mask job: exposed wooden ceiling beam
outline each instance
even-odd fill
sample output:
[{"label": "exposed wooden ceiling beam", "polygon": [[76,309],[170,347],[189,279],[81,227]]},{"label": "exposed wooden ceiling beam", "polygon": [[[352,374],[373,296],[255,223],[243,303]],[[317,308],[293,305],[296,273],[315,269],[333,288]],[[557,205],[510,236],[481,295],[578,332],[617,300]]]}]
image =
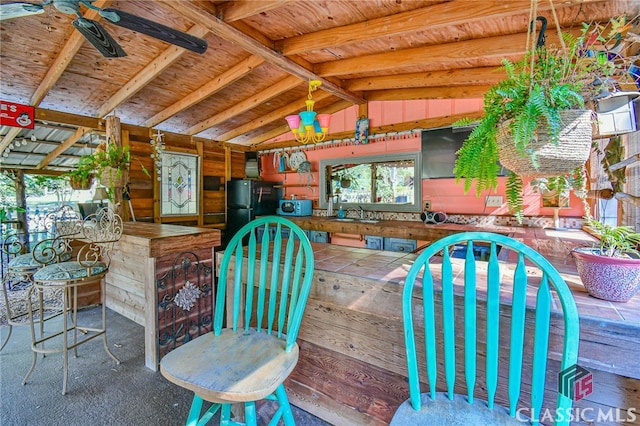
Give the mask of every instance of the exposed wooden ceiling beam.
[{"label": "exposed wooden ceiling beam", "polygon": [[[377,38],[388,37],[418,31],[433,31],[443,27],[449,27],[460,24],[471,24],[475,22],[509,16],[529,12],[531,4],[530,0],[524,1],[479,1],[457,0],[418,9],[404,12],[388,16],[297,36],[275,41],[274,45],[276,50],[286,56],[334,46],[360,42]],[[600,1],[602,0],[567,0],[555,2],[554,7],[558,8],[574,4]],[[549,2],[539,2],[538,11],[549,10]]]},{"label": "exposed wooden ceiling beam", "polygon": [[208,82],[204,85],[172,105],[166,108],[144,122],[141,126],[148,127],[153,127],[166,120],[179,112],[184,110],[206,99],[230,84],[240,79],[253,71],[253,70],[264,62],[263,58],[251,55],[221,74]]},{"label": "exposed wooden ceiling beam", "polygon": [[236,1],[224,3],[217,7],[218,14],[224,21],[229,22],[238,20],[277,8],[295,0],[277,0],[271,1],[265,0],[261,1],[249,0],[236,0]]},{"label": "exposed wooden ceiling beam", "polygon": [[478,67],[480,68],[461,69],[437,71],[368,77],[357,79],[352,79],[345,82],[344,87],[350,90],[360,91],[381,90],[426,87],[453,86],[483,85],[494,84],[506,77],[503,69],[495,67]]},{"label": "exposed wooden ceiling beam", "polygon": [[[313,67],[318,74],[325,76],[336,76],[361,73],[363,69],[362,63],[367,63],[366,70],[370,72],[399,69],[412,66],[423,66],[430,63],[437,65],[440,69],[455,68],[455,64],[467,61],[482,60],[486,63],[493,61],[492,65],[499,66],[503,58],[513,58],[523,56],[526,51],[527,33],[521,33],[503,36],[497,36],[457,42],[413,48],[375,54],[322,63]],[[555,31],[546,31],[548,43],[558,43],[558,38]]]},{"label": "exposed wooden ceiling beam", "polygon": [[401,100],[430,99],[463,99],[482,98],[485,93],[490,89],[491,85],[475,85],[473,86],[451,87],[447,86],[439,87],[413,88],[398,89],[374,91],[366,92],[367,101]]},{"label": "exposed wooden ceiling beam", "polygon": [[238,103],[232,107],[201,122],[193,126],[187,130],[187,134],[192,135],[199,133],[217,124],[252,108],[300,85],[301,81],[296,76],[288,76],[259,93]]},{"label": "exposed wooden ceiling beam", "polygon": [[[75,55],[86,40],[79,31],[74,29],[66,43],[47,72],[47,73],[31,97],[30,101],[30,105],[38,106],[47,94],[59,79],[66,69]],[[97,21],[101,19],[98,11],[88,8],[84,15],[85,18]],[[100,8],[107,7],[113,2],[110,0],[98,0],[93,5]]]},{"label": "exposed wooden ceiling beam", "polygon": [[[283,120],[283,117],[296,113],[303,109],[307,98],[305,98],[279,108],[257,119],[251,121],[230,131],[215,137],[218,140],[227,141],[242,135],[277,120]],[[319,91],[314,97],[314,101],[318,102],[333,96],[333,95],[323,91]]]},{"label": "exposed wooden ceiling beam", "polygon": [[76,143],[84,134],[91,131],[91,128],[84,127],[80,127],[73,135],[66,140],[61,143],[59,147],[55,149],[46,156],[36,167],[36,169],[42,169],[48,165],[56,158],[70,147]]},{"label": "exposed wooden ceiling beam", "polygon": [[218,18],[209,11],[202,8],[200,4],[196,4],[189,2],[170,0],[162,0],[166,6],[170,7],[192,21],[206,27],[212,32],[226,40],[237,44],[245,50],[264,59],[270,63],[305,81],[317,79],[322,81],[324,90],[353,103],[360,104],[365,102],[364,98],[354,93],[347,91],[332,81],[321,76],[276,52],[270,46],[266,46]]},{"label": "exposed wooden ceiling beam", "polygon": [[[120,104],[133,96],[174,63],[184,54],[189,51],[175,45],[171,45],[146,66],[124,85],[109,99],[98,109],[97,116],[103,118],[112,111]],[[197,37],[203,37],[208,33],[207,29],[199,25],[194,25],[186,32]]]}]

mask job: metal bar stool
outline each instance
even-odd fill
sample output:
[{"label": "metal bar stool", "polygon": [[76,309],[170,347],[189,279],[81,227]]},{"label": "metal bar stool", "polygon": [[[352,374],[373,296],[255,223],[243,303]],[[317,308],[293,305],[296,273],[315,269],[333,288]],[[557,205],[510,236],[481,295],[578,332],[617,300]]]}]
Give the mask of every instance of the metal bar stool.
[{"label": "metal bar stool", "polygon": [[[8,332],[0,347],[1,352],[11,337],[13,326],[20,326],[29,324],[23,320],[29,313],[24,309],[15,309],[9,297],[12,283],[19,283],[23,289],[33,284],[32,275],[47,264],[71,260],[71,253],[63,245],[55,249],[48,249],[47,257],[40,252],[38,261],[31,250],[29,250],[30,243],[37,245],[39,239],[51,239],[57,237],[68,237],[78,233],[82,222],[80,216],[72,207],[66,205],[46,215],[41,220],[37,220],[30,228],[28,233],[20,230],[5,234],[2,240],[1,248],[10,260],[7,264],[2,279],[2,288],[5,312],[8,326]],[[47,244],[38,245],[38,250],[43,251]],[[39,306],[43,306],[43,301],[39,299]],[[42,292],[37,296],[42,298]]]},{"label": "metal bar stool", "polygon": [[[102,335],[105,352],[119,365],[120,361],[111,353],[108,347],[106,333],[106,325],[105,284],[103,278],[109,271],[110,252],[122,234],[122,219],[109,208],[104,208],[89,216],[83,221],[80,235],[73,239],[65,238],[57,238],[46,247],[71,246],[73,240],[82,243],[74,260],[47,265],[36,272],[33,276],[34,283],[27,299],[29,320],[32,337],[33,363],[23,381],[24,385],[36,367],[38,353],[46,354],[62,352],[63,356],[63,384],[62,395],[66,394],[68,374],[68,354],[71,349],[77,358],[77,347]],[[47,333],[36,339],[32,293],[38,294],[38,301],[42,300],[39,294],[50,288],[62,289],[62,310],[48,316],[41,315],[38,321],[42,327],[52,319],[62,315],[62,327],[51,334]],[[100,281],[101,289],[102,319],[101,325],[97,327],[78,325],[78,288]],[[53,341],[54,346],[45,348],[44,343]],[[51,255],[50,250],[46,249],[41,251],[45,255]],[[34,253],[40,253],[36,250],[40,244],[48,244],[45,240],[37,245]],[[78,339],[78,330],[84,334]],[[38,310],[43,310],[41,304]]]}]

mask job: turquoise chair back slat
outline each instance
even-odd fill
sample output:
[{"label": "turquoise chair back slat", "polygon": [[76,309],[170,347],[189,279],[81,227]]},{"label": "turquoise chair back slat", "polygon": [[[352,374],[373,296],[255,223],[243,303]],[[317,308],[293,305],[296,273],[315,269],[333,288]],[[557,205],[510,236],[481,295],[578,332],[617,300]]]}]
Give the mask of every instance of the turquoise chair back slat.
[{"label": "turquoise chair back slat", "polygon": [[[476,378],[476,324],[477,320],[476,309],[476,274],[466,274],[464,278],[465,283],[464,290],[464,312],[465,360],[465,373],[467,392],[469,403],[473,403]],[[468,246],[465,263],[475,270],[475,259],[473,255],[473,243],[471,240]]]},{"label": "turquoise chair back slat", "polygon": [[451,262],[443,263],[442,273],[443,277],[443,283],[451,283],[451,285],[443,285],[442,294],[443,292],[443,318],[450,318],[450,321],[445,321],[443,325],[444,329],[444,346],[445,368],[445,378],[447,391],[451,399],[453,397],[456,371],[455,336],[455,323],[453,283],[453,274]]},{"label": "turquoise chair back slat", "polygon": [[519,252],[517,264],[514,274],[514,281],[512,297],[511,320],[511,350],[509,368],[509,409],[510,415],[515,416],[521,390],[521,382],[523,353],[524,333],[526,306],[526,292],[528,279],[525,266],[523,253]]},{"label": "turquoise chair back slat", "polygon": [[489,408],[494,409],[495,395],[497,390],[498,378],[498,368],[500,324],[500,275],[497,254],[497,247],[495,241],[492,241],[487,270],[487,324],[486,328],[487,340],[486,350],[487,352],[486,369],[485,374],[487,390],[487,401]]},{"label": "turquoise chair back slat", "polygon": [[[482,232],[467,232],[448,236],[428,246],[418,257],[408,272],[403,293],[403,313],[410,401],[412,408],[419,411],[421,405],[420,374],[416,342],[423,338],[426,376],[430,398],[435,398],[438,379],[438,365],[444,363],[444,386],[449,398],[453,399],[455,385],[466,387],[470,404],[477,390],[486,387],[486,396],[489,408],[494,408],[497,394],[502,394],[508,405],[508,412],[515,417],[520,406],[531,407],[534,425],[541,412],[544,398],[548,363],[552,308],[561,308],[564,335],[560,371],[577,363],[579,336],[579,323],[577,309],[570,289],[553,265],[535,250],[512,238],[497,234]],[[456,336],[464,341],[464,383],[456,383]],[[518,253],[514,274],[507,273],[506,266],[499,261],[499,250]],[[484,386],[477,386],[478,355],[483,349],[486,353]],[[565,413],[571,408],[572,400],[559,392],[555,409]],[[455,245],[466,244],[467,251],[464,259],[453,261],[450,255]],[[486,283],[486,305],[478,306],[479,282]],[[463,298],[461,312],[456,310],[455,285],[463,285],[461,292]],[[489,250],[488,261],[478,261],[474,255],[474,249],[482,246],[482,251]],[[442,307],[437,306],[437,283],[436,274],[440,272]],[[485,321],[484,328],[478,321],[479,309],[485,309]],[[421,299],[413,292],[417,281],[422,283]],[[523,387],[532,394],[529,401],[522,401]],[[501,305],[501,292],[505,295],[512,293],[510,304],[504,299]],[[568,424],[567,416],[559,416],[557,424]],[[523,385],[523,375],[531,378],[531,385]],[[442,356],[437,350],[439,342],[437,336],[441,336]],[[508,371],[508,377],[500,379],[500,372]],[[559,305],[553,305],[553,297],[559,300]],[[511,319],[504,319],[508,309]],[[456,319],[456,312],[464,317]],[[458,274],[461,267],[464,275]],[[437,316],[441,308],[442,317]]]},{"label": "turquoise chair back slat", "polygon": [[552,296],[549,287],[547,274],[544,272],[537,294],[536,310],[537,320],[535,325],[534,344],[532,375],[532,388],[531,407],[534,414],[533,418],[538,418],[541,412],[541,408],[543,403],[544,387],[544,378],[547,367],[547,358],[542,355],[546,353],[549,342],[551,307]]},{"label": "turquoise chair back slat", "polygon": [[[286,336],[287,352],[293,347],[298,333],[305,305],[309,294],[314,268],[314,261],[311,245],[304,232],[290,220],[274,216],[270,216],[257,219],[246,225],[235,234],[225,250],[221,261],[216,300],[213,332],[219,336],[224,325],[224,315],[228,283],[234,286],[232,291],[234,302],[230,310],[230,324],[225,325],[235,330],[239,327],[251,328],[281,337]],[[233,270],[232,280],[228,281],[228,273]],[[263,229],[262,236],[258,234],[258,229]],[[243,241],[248,241],[245,247]]]}]

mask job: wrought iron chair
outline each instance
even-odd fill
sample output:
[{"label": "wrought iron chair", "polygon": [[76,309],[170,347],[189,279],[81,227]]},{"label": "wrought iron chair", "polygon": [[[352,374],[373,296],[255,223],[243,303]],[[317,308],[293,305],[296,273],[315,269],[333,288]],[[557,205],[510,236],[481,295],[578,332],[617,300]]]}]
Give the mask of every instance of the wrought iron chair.
[{"label": "wrought iron chair", "polygon": [[[544,257],[528,246],[511,238],[493,233],[467,232],[445,237],[426,248],[409,270],[403,293],[403,315],[410,397],[395,412],[391,425],[440,424],[444,425],[465,424],[521,424],[525,421],[537,424],[542,410],[547,376],[552,373],[547,364],[550,357],[549,342],[557,344],[560,355],[560,371],[576,366],[579,341],[579,323],[576,305],[570,290],[558,272]],[[557,424],[568,424],[572,398],[558,391],[555,409],[559,414]],[[498,250],[508,250],[509,257],[517,260],[515,270],[508,270],[498,260]],[[466,258],[452,260],[450,253],[456,245],[466,245]],[[489,247],[488,262],[477,261],[479,246]],[[428,393],[421,393],[421,382],[428,382]],[[508,408],[497,405],[496,400],[508,401]],[[529,401],[522,401],[523,388],[530,396]],[[478,298],[478,293],[486,293],[486,304]],[[444,385],[445,392],[437,392],[437,385]],[[465,396],[454,393],[459,388],[466,392]],[[550,328],[562,336],[551,336]]]},{"label": "wrought iron chair", "polygon": [[[241,424],[231,419],[231,404],[244,403],[244,415],[247,426],[257,423],[256,401],[264,399],[277,400],[279,405],[270,423],[275,424],[282,418],[286,425],[294,425],[294,420],[283,383],[297,364],[299,352],[296,340],[310,288],[314,269],[314,258],[308,238],[299,227],[287,219],[271,216],[257,219],[241,228],[232,238],[224,252],[219,268],[213,330],[181,346],[164,356],[160,365],[161,372],[168,380],[195,393],[187,423],[202,425],[209,421],[220,408],[222,424]],[[201,415],[203,401],[208,401],[213,404]],[[248,247],[242,247],[243,238],[248,238]],[[258,230],[262,226],[265,231],[258,238]],[[226,327],[223,323],[225,309],[227,313]],[[269,229],[275,229],[275,235]]]},{"label": "wrought iron chair", "polygon": [[[28,325],[23,319],[28,315],[25,302],[24,309],[11,304],[8,292],[12,290],[12,285],[19,285],[22,290],[33,284],[32,277],[35,272],[47,264],[71,259],[71,252],[61,245],[57,249],[48,247],[44,244],[38,246],[40,261],[36,260],[33,251],[28,249],[31,247],[35,248],[40,240],[59,241],[63,238],[68,238],[78,233],[81,226],[81,219],[78,213],[71,206],[65,205],[46,215],[40,220],[35,221],[31,226],[28,233],[21,230],[10,232],[3,236],[1,248],[9,260],[2,278],[2,288],[5,311],[8,327],[8,332],[1,346],[0,351],[5,347],[11,336],[13,326]],[[46,256],[41,255],[43,250],[47,251],[50,255]]]},{"label": "wrought iron chair", "polygon": [[[63,352],[63,385],[62,394],[66,394],[68,373],[68,353],[71,349],[77,357],[77,346],[102,335],[105,351],[119,365],[119,360],[109,351],[106,334],[106,323],[105,284],[103,278],[109,271],[110,253],[114,245],[121,237],[123,230],[122,219],[109,208],[105,208],[87,217],[81,222],[81,228],[78,234],[61,236],[38,243],[34,249],[34,258],[45,265],[33,274],[33,285],[29,292],[27,300],[28,313],[31,327],[33,359],[32,366],[23,381],[24,385],[35,368],[38,353],[45,354]],[[37,321],[42,329],[44,324],[57,317],[62,315],[62,326],[60,330],[36,339],[33,302],[33,293],[37,294],[39,303],[38,309],[41,313],[43,308],[41,293],[47,289],[60,289],[62,293],[62,310],[48,316],[40,315]],[[78,287],[100,282],[101,288],[102,324],[98,327],[82,326],[78,324]],[[75,259],[64,262],[52,263],[48,260],[73,249],[76,253]],[[53,347],[45,347],[45,342],[53,342]],[[83,332],[82,339],[78,339],[77,331]],[[68,341],[72,331],[72,342]],[[75,242],[80,246],[74,248]],[[60,337],[62,341],[53,340]]]}]

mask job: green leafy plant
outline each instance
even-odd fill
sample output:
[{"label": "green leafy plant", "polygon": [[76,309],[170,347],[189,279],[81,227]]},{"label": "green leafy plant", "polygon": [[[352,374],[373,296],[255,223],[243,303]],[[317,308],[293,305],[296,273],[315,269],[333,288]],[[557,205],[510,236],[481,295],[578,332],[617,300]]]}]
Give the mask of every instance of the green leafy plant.
[{"label": "green leafy plant", "polygon": [[636,232],[631,226],[614,226],[605,224],[588,216],[585,220],[585,224],[592,229],[594,234],[600,239],[599,252],[600,256],[615,257],[628,257],[628,253],[639,254],[637,248],[640,243],[640,233]]},{"label": "green leafy plant", "polygon": [[[454,170],[457,181],[463,180],[465,193],[475,182],[476,193],[479,197],[483,190],[496,189],[501,168],[497,138],[500,125],[508,122],[513,144],[518,155],[528,160],[534,169],[538,169],[538,158],[535,150],[531,148],[532,141],[536,141],[540,125],[544,126],[552,143],[558,144],[560,131],[563,125],[561,111],[584,108],[586,100],[595,99],[611,81],[619,64],[608,60],[607,51],[585,50],[586,40],[594,44],[593,25],[585,25],[581,36],[576,38],[565,34],[563,38],[566,47],[543,46],[528,52],[522,60],[515,62],[504,59],[502,63],[506,78],[490,88],[484,97],[484,117],[473,130],[459,151]],[[506,188],[506,198],[510,209],[521,223],[523,217],[522,192],[524,187],[523,177],[508,169]],[[572,189],[579,189],[582,182],[571,177],[581,175],[581,166],[551,184],[568,183]],[[469,119],[463,119],[453,124],[457,126],[467,126],[475,122]],[[603,31],[599,30],[595,37],[602,44]],[[612,33],[611,37],[617,35],[618,31]]]},{"label": "green leafy plant", "polygon": [[94,163],[94,158],[91,156],[84,156],[79,159],[75,169],[65,174],[64,176],[68,177],[72,188],[81,189],[88,189],[91,185],[95,176],[95,171],[96,167]]}]

